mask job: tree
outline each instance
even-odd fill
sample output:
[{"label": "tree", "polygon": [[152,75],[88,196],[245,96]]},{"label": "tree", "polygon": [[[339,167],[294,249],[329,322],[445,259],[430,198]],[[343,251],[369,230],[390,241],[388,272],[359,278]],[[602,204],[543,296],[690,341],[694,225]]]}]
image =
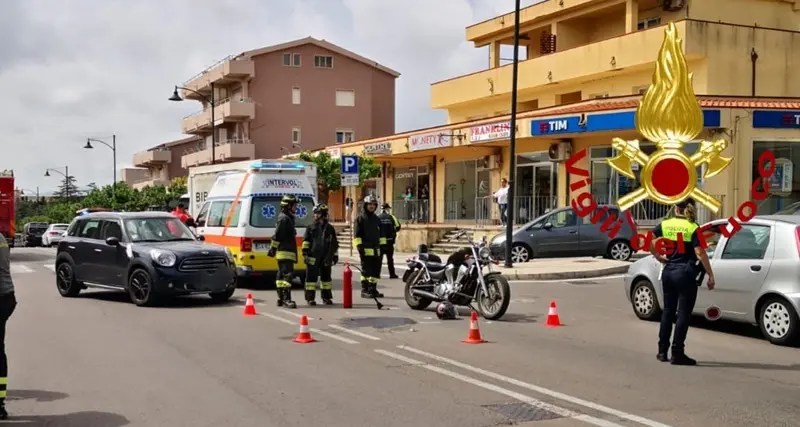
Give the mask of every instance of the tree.
[{"label": "tree", "polygon": [[75,177],[70,175],[62,179],[59,188],[55,194],[57,197],[64,198],[68,198],[72,195],[76,193],[77,186]]},{"label": "tree", "polygon": [[[337,191],[341,189],[341,162],[339,158],[334,158],[326,151],[321,151],[315,154],[304,152],[300,153],[299,158],[302,161],[314,163],[317,167],[318,198],[321,203],[328,203],[330,191]],[[364,181],[379,176],[381,171],[381,165],[376,163],[372,157],[364,156],[359,156],[359,184],[363,185]]]}]

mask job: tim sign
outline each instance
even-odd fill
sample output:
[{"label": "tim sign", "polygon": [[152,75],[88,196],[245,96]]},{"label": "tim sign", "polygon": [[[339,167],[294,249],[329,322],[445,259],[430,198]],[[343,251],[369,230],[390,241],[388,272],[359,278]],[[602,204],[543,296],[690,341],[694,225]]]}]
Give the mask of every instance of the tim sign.
[{"label": "tim sign", "polygon": [[510,122],[505,122],[501,123],[488,124],[472,127],[470,130],[470,141],[473,143],[485,142],[495,140],[510,138],[512,126]]}]

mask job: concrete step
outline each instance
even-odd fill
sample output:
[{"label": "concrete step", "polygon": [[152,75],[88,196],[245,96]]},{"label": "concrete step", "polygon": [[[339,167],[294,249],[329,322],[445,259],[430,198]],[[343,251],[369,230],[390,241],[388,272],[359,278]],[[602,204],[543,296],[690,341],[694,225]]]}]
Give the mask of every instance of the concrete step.
[{"label": "concrete step", "polygon": [[460,243],[458,242],[452,242],[448,243],[437,243],[430,245],[429,250],[435,253],[446,253],[448,254],[462,248],[468,244],[467,242]]}]

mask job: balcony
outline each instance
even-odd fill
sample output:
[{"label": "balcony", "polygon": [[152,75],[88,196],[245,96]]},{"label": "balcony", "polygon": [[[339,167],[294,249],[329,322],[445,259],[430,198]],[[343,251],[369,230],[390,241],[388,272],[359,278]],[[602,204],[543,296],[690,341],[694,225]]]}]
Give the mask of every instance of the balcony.
[{"label": "balcony", "polygon": [[[211,83],[218,85],[227,85],[239,81],[254,77],[255,71],[254,61],[247,59],[233,59],[233,56],[229,56],[213,65],[199,74],[191,78],[182,85],[185,87],[206,94],[210,94],[211,88]],[[187,99],[202,100],[201,96],[188,90],[182,90],[182,96]]]},{"label": "balcony", "polygon": [[131,188],[138,190],[142,190],[146,187],[165,186],[169,186],[171,181],[158,178],[149,177],[142,180],[136,181],[131,184]]},{"label": "balcony", "polygon": [[133,165],[136,167],[144,167],[168,164],[171,162],[171,152],[168,150],[149,150],[133,154]]},{"label": "balcony", "polygon": [[[216,163],[224,163],[243,160],[255,159],[255,148],[253,143],[248,139],[232,139],[217,143],[214,152],[214,156],[216,159]],[[184,155],[181,160],[182,168],[189,168],[195,166],[206,165],[211,163],[212,155],[211,147]]]},{"label": "balcony", "polygon": [[[519,63],[518,86],[520,92],[541,89],[545,86],[563,83],[574,83],[643,70],[650,68],[656,59],[664,38],[664,25],[650,29],[632,33],[590,44],[530,59]],[[491,97],[497,100],[499,96],[511,96],[512,64],[467,75],[431,84],[431,107],[435,109],[449,109],[453,107],[485,101]],[[679,34],[684,41],[684,51],[688,62],[702,57],[706,51],[706,34],[701,26],[690,25],[688,21],[680,21],[676,23]]]},{"label": "balcony", "polygon": [[[234,101],[229,98],[218,103],[214,110],[215,125],[232,122],[240,122],[250,120],[255,117],[255,104],[249,99],[243,99]],[[183,132],[189,134],[195,133],[210,132],[211,128],[211,108],[206,109],[183,118],[182,127]]]}]

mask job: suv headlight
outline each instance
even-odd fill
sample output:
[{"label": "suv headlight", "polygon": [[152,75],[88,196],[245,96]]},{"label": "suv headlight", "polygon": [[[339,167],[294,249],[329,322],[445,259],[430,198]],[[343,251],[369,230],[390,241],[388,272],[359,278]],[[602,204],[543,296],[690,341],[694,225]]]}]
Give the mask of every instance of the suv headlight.
[{"label": "suv headlight", "polygon": [[490,259],[491,253],[490,249],[486,247],[484,247],[480,249],[478,254],[482,259],[486,259],[486,260]]},{"label": "suv headlight", "polygon": [[228,260],[231,264],[235,264],[235,258],[231,250],[227,247],[225,247],[225,252],[227,256]]},{"label": "suv headlight", "polygon": [[153,249],[149,252],[152,259],[157,265],[165,267],[171,267],[175,265],[177,259],[175,254],[171,252],[166,251],[157,249]]}]

